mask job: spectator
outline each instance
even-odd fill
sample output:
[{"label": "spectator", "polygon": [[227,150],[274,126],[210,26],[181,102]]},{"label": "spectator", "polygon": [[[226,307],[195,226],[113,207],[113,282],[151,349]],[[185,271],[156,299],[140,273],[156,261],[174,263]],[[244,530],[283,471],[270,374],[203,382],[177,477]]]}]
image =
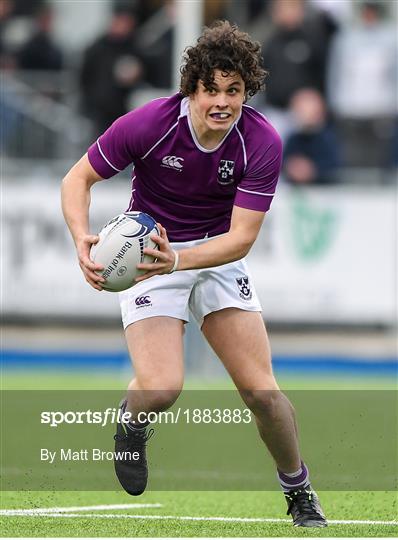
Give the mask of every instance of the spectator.
[{"label": "spectator", "polygon": [[63,55],[62,51],[54,42],[51,35],[53,20],[53,13],[50,7],[45,5],[40,8],[35,18],[35,29],[32,36],[22,46],[17,55],[18,66],[23,70],[31,70],[58,71],[62,69],[63,65]]},{"label": "spectator", "polygon": [[114,120],[128,111],[128,103],[130,94],[141,82],[143,75],[143,65],[135,36],[136,18],[133,10],[123,7],[116,8],[113,14],[106,34],[98,38],[85,52],[80,75],[83,103],[83,112],[93,120],[96,135],[105,131]]},{"label": "spectator", "polygon": [[286,109],[294,92],[301,88],[313,87],[323,92],[328,41],[333,31],[332,23],[327,13],[317,13],[311,17],[306,17],[304,0],[273,0],[271,15],[274,29],[268,41],[263,45],[264,65],[272,74],[268,83],[267,102],[272,106]]},{"label": "spectator", "polygon": [[291,109],[296,122],[296,130],[290,134],[285,144],[284,157],[284,174],[287,181],[293,184],[321,184],[332,183],[336,181],[335,171],[340,164],[340,150],[336,135],[331,126],[327,126],[327,119],[325,103],[319,92],[312,89],[303,89],[296,92],[291,101]]},{"label": "spectator", "polygon": [[328,83],[329,104],[336,117],[338,125],[346,150],[345,160],[349,166],[376,167],[387,167],[390,161],[388,154],[394,130],[394,124],[397,113],[397,49],[396,28],[385,20],[384,13],[386,6],[380,2],[368,2],[361,3],[359,10],[359,20],[356,25],[342,29],[337,36],[331,50]]},{"label": "spectator", "polygon": [[323,93],[324,87],[327,55],[330,37],[336,27],[335,24],[326,12],[320,13],[315,12],[312,16],[306,17],[306,3],[302,0],[274,0],[271,6],[271,16],[274,27],[269,38],[263,46],[264,66],[270,73],[270,77],[267,83],[266,102],[266,114],[284,137],[288,121],[286,114],[292,95],[299,89],[312,87]]}]

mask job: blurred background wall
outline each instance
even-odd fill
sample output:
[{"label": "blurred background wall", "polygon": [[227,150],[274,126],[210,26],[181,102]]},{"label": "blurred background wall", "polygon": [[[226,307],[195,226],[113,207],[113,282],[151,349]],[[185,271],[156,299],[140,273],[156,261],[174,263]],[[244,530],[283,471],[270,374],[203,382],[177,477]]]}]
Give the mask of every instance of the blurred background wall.
[{"label": "blurred background wall", "polygon": [[[397,258],[398,76],[397,1],[275,0],[93,0],[89,1],[0,0],[0,61],[1,77],[0,134],[2,201],[2,287],[3,346],[6,351],[25,351],[46,346],[42,338],[50,327],[87,329],[86,341],[95,325],[110,330],[119,324],[119,307],[115,295],[93,291],[83,281],[60,209],[59,194],[60,181],[70,167],[115,118],[153,98],[178,91],[178,68],[184,46],[195,41],[203,26],[218,18],[229,18],[261,42],[265,66],[269,72],[266,93],[255,97],[250,103],[267,116],[281,134],[284,142],[284,166],[277,197],[249,259],[264,309],[264,318],[277,335],[277,351],[291,350],[298,341],[306,351],[318,338],[319,350],[325,351],[325,332],[331,336],[326,349],[339,349],[343,335],[352,334],[345,354],[363,344],[360,355],[370,354],[375,361],[396,357],[397,295]],[[108,219],[126,209],[130,186],[130,171],[126,171],[94,188],[91,228],[96,232]],[[210,354],[200,343],[197,331],[188,326],[187,362]],[[295,335],[304,328],[311,333],[306,346]],[[73,330],[69,339],[59,338],[59,345],[73,347]],[[120,338],[108,337],[115,349],[122,347]]]}]

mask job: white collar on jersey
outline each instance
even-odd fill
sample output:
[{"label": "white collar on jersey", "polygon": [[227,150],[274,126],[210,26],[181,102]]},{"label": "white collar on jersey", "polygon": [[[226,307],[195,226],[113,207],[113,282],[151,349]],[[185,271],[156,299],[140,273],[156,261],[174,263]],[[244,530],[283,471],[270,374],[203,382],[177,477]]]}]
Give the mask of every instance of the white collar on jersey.
[{"label": "white collar on jersey", "polygon": [[234,128],[240,120],[242,112],[233,124],[217,146],[210,150],[205,148],[200,144],[198,140],[192,124],[190,113],[189,102],[189,97],[184,97],[181,102],[180,107],[180,113],[179,117],[187,116],[188,125],[194,142],[198,149],[203,152],[207,153],[211,153],[217,151]]}]

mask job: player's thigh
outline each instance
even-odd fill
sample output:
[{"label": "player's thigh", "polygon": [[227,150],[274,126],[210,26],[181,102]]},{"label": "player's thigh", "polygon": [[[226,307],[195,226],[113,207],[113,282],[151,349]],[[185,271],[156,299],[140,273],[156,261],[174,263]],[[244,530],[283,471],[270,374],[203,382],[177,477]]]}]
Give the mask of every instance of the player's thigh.
[{"label": "player's thigh", "polygon": [[127,327],[125,333],[128,349],[134,366],[135,376],[139,383],[141,388],[151,390],[182,389],[184,372],[183,361],[183,344],[184,324],[182,320],[176,318],[163,316],[156,316],[137,321]]},{"label": "player's thigh", "polygon": [[204,319],[202,331],[207,340],[228,371],[239,390],[274,390],[278,389],[272,370],[270,346],[265,326],[260,313],[234,308],[227,308],[208,314]]}]

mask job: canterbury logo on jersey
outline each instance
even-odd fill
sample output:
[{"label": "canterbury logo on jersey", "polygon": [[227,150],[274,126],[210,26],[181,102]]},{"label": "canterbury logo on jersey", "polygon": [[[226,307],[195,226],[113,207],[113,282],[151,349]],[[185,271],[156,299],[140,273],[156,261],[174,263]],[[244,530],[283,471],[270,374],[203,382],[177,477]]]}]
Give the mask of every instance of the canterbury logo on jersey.
[{"label": "canterbury logo on jersey", "polygon": [[183,163],[184,159],[180,157],[174,156],[166,156],[162,158],[162,166],[181,172],[181,171],[183,167]]}]

